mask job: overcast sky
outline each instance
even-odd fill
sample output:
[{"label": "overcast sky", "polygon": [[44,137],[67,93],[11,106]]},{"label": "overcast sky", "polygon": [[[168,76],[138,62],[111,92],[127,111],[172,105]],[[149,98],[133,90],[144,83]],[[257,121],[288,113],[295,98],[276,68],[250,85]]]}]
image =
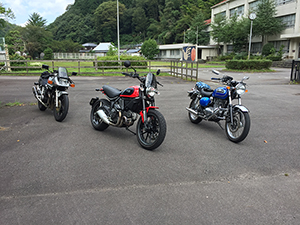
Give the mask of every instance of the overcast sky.
[{"label": "overcast sky", "polygon": [[48,25],[54,21],[57,17],[61,15],[65,12],[66,8],[69,4],[73,4],[75,0],[0,0],[1,4],[2,3],[5,8],[10,8],[13,12],[15,16],[15,20],[11,20],[8,22],[22,26],[24,26],[28,20],[30,15],[35,12],[37,13],[45,19],[47,20],[47,25]]}]

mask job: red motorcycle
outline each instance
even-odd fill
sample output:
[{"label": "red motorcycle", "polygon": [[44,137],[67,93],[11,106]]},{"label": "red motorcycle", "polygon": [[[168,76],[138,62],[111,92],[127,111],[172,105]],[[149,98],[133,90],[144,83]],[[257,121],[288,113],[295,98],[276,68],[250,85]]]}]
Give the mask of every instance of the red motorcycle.
[{"label": "red motorcycle", "polygon": [[[90,102],[92,109],[90,114],[90,118],[92,125],[96,130],[103,131],[110,125],[117,127],[124,127],[129,131],[137,136],[137,140],[142,147],[148,150],[152,150],[160,146],[164,140],[166,133],[166,122],[162,114],[157,110],[158,108],[155,104],[154,94],[160,94],[157,90],[157,84],[163,86],[156,80],[156,76],[152,73],[149,73],[145,76],[140,77],[132,66],[131,68],[135,71],[131,73],[122,73],[123,75],[138,79],[140,82],[140,86],[132,86],[124,90],[123,91],[105,84],[101,89],[96,89],[96,91],[100,91],[106,95],[107,99],[92,98]],[[128,128],[133,125],[136,120],[138,120],[135,133]],[[125,68],[129,68],[132,64],[128,61],[124,61]],[[160,71],[159,69],[155,75],[159,75]]]}]

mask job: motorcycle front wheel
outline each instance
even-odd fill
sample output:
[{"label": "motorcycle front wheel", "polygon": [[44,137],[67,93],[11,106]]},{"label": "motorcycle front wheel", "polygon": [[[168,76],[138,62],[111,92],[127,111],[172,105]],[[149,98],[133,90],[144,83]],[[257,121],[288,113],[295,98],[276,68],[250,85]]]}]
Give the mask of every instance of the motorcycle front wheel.
[{"label": "motorcycle front wheel", "polygon": [[163,116],[159,111],[153,110],[149,110],[147,114],[147,123],[143,123],[141,116],[139,119],[137,125],[137,138],[140,145],[144,148],[148,150],[153,150],[161,145],[164,140],[166,133],[166,122]]},{"label": "motorcycle front wheel", "polygon": [[96,101],[92,107],[90,115],[90,119],[91,123],[94,128],[95,129],[100,131],[104,131],[109,125],[104,122],[99,116],[96,112],[100,109],[104,110],[105,114],[106,113],[106,109],[102,106],[105,105],[109,106],[110,104],[108,100],[104,99],[99,99],[101,100]]},{"label": "motorcycle front wheel", "polygon": [[249,132],[250,128],[250,117],[248,113],[249,112],[243,112],[239,109],[238,109],[233,112],[233,123],[229,122],[229,121],[225,123],[225,131],[227,136],[230,141],[237,143],[243,141],[247,136]]},{"label": "motorcycle front wheel", "polygon": [[58,99],[58,105],[57,109],[56,106],[55,102],[53,113],[54,111],[54,116],[56,121],[60,122],[64,120],[67,115],[69,107],[69,102],[68,95],[61,95]]},{"label": "motorcycle front wheel", "polygon": [[38,107],[40,111],[45,111],[47,109],[39,100],[38,102]]}]

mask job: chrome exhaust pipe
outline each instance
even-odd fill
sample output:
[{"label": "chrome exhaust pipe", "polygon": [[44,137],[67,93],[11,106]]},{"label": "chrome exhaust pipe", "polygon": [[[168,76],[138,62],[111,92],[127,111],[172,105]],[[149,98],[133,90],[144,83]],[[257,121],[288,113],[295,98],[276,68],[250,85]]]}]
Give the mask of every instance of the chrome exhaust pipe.
[{"label": "chrome exhaust pipe", "polygon": [[32,89],[34,96],[40,103],[46,107],[48,106],[38,97],[38,94],[35,86],[33,86]]},{"label": "chrome exhaust pipe", "polygon": [[197,112],[194,110],[190,108],[186,107],[186,110],[193,114],[197,116],[199,116],[198,112]]},{"label": "chrome exhaust pipe", "polygon": [[109,120],[105,112],[101,109],[96,112],[97,114],[100,118],[102,120],[107,124],[109,125],[113,125]]}]

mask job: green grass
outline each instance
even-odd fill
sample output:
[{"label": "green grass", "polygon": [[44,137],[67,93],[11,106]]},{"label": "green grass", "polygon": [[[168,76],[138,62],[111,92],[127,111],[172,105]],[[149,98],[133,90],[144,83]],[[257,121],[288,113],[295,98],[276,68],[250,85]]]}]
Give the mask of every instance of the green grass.
[{"label": "green grass", "polygon": [[10,102],[5,104],[5,106],[11,107],[16,106],[21,106],[25,104],[18,101],[14,101],[16,102]]}]

